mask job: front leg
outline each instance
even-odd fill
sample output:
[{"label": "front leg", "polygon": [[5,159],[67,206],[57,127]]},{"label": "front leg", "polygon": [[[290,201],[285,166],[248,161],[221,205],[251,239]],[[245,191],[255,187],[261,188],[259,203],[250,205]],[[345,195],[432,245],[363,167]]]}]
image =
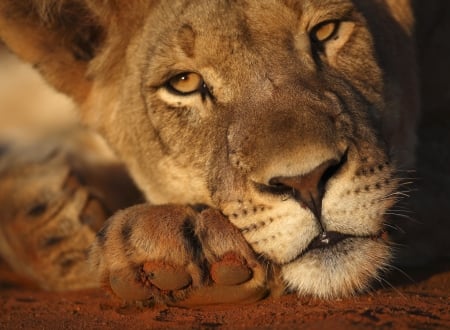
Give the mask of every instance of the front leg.
[{"label": "front leg", "polygon": [[198,210],[188,206],[170,205],[154,206],[143,204],[126,209],[115,214],[98,233],[90,254],[91,263],[99,272],[102,282],[117,295],[127,301],[145,301],[170,305],[185,306],[225,303],[248,303],[262,299],[269,294],[269,284],[273,268],[261,264],[241,234],[219,211],[209,208]]}]

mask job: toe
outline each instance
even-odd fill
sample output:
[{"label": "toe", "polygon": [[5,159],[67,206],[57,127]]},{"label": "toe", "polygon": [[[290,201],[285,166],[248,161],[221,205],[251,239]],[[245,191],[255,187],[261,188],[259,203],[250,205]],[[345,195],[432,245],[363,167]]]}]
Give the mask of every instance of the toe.
[{"label": "toe", "polygon": [[143,270],[146,275],[148,281],[159,289],[162,290],[166,290],[170,291],[175,290],[180,290],[185,288],[191,284],[192,280],[191,276],[184,268],[171,265],[166,263],[158,262],[146,262],[143,266]]},{"label": "toe", "polygon": [[136,275],[132,274],[131,270],[125,269],[120,270],[112,271],[109,276],[109,283],[112,290],[117,296],[127,301],[139,301],[148,299],[152,296],[151,289],[145,286],[142,282],[138,280]]},{"label": "toe", "polygon": [[214,263],[211,267],[211,276],[215,283],[222,285],[238,285],[245,282],[249,281],[252,277],[252,271],[247,265],[246,261],[241,257],[231,252],[224,255],[222,259],[218,262]]}]

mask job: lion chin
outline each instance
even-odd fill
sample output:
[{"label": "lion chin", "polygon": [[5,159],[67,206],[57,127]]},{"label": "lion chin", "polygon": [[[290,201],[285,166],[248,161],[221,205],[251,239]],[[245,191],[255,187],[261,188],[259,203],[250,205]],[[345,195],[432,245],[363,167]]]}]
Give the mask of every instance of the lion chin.
[{"label": "lion chin", "polygon": [[401,200],[405,183],[402,172],[414,164],[415,128],[418,115],[417,85],[410,3],[406,0],[366,1],[336,0],[211,1],[207,0],[134,1],[121,5],[115,1],[72,0],[26,1],[3,0],[0,6],[0,39],[11,51],[34,66],[49,84],[75,101],[79,120],[67,134],[48,129],[38,141],[13,144],[2,152],[0,164],[0,234],[0,253],[16,271],[33,279],[46,289],[57,290],[104,286],[123,299],[182,306],[254,302],[276,292],[289,291],[322,298],[335,298],[364,292],[388,270],[393,254],[386,228],[392,228],[392,208]]},{"label": "lion chin", "polygon": [[302,295],[316,296],[322,298],[333,298],[347,296],[367,290],[371,282],[375,280],[380,280],[379,275],[387,266],[391,255],[388,246],[383,242],[379,242],[374,239],[368,238],[349,238],[331,247],[316,248],[308,251],[297,259],[283,267],[283,275],[288,285],[289,289]]}]

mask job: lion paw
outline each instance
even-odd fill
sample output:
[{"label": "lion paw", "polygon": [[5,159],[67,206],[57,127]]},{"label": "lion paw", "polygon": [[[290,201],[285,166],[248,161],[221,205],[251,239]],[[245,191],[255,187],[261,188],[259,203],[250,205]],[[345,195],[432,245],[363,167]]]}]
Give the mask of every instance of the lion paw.
[{"label": "lion paw", "polygon": [[225,303],[245,303],[257,301],[269,294],[267,271],[256,259],[255,255],[237,229],[218,211],[208,208],[198,212],[188,206],[169,205],[153,206],[143,204],[129,208],[114,215],[97,235],[97,239],[91,250],[90,258],[93,266],[98,270],[103,283],[121,298],[127,301],[145,301],[180,306],[190,306]]}]

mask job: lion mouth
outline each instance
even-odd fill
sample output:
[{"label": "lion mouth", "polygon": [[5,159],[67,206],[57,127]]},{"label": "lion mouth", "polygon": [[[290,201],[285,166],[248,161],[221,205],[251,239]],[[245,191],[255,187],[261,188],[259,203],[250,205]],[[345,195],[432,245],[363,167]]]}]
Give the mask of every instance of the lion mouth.
[{"label": "lion mouth", "polygon": [[382,230],[376,234],[372,235],[362,235],[360,236],[356,235],[346,234],[334,231],[325,231],[317,236],[309,243],[308,247],[304,250],[296,257],[292,260],[286,263],[287,264],[296,261],[300,259],[307,254],[313,251],[318,250],[323,250],[321,251],[329,250],[337,246],[341,243],[345,241],[352,240],[370,239],[371,240],[380,240],[378,239],[386,240],[386,231]]},{"label": "lion mouth", "polygon": [[348,238],[355,237],[355,236],[347,234],[343,234],[338,232],[332,231],[326,232],[328,231],[324,231],[313,239],[305,251],[306,252],[316,249],[330,248],[331,247],[336,245],[340,242]]}]

